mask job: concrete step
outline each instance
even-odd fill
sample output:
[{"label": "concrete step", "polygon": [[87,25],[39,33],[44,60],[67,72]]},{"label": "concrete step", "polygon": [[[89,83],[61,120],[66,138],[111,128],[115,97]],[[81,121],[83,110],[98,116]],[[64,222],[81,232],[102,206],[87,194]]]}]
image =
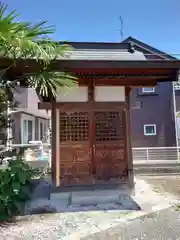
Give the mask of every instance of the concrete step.
[{"label": "concrete step", "polygon": [[103,204],[113,202],[117,202],[119,199],[119,192],[115,191],[107,190],[109,191],[105,191],[97,192],[99,191],[83,192],[76,192],[72,193],[72,205],[78,205],[83,206],[88,205]]},{"label": "concrete step", "polygon": [[59,202],[60,205],[64,207],[66,207],[70,205],[71,205],[71,192],[59,192],[54,193],[51,193],[50,196],[50,200],[53,202]]},{"label": "concrete step", "polygon": [[51,193],[51,195],[50,199],[53,201],[58,201],[62,204],[60,205],[67,206],[71,205],[74,206],[85,206],[102,204],[113,203],[118,203],[122,197],[122,196],[126,196],[131,194],[131,190],[127,188],[128,189],[121,189],[123,190],[115,189],[110,190],[108,189],[104,190],[84,191],[64,192],[57,192]]}]

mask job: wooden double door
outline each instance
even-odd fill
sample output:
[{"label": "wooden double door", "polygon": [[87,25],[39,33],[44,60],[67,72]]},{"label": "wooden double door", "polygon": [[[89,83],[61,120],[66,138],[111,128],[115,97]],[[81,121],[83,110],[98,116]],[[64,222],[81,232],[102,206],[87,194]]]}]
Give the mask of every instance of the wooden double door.
[{"label": "wooden double door", "polygon": [[94,109],[79,111],[60,112],[59,118],[60,126],[60,171],[61,185],[72,185],[79,184],[83,185],[101,182],[115,181],[121,178],[126,177],[127,171],[126,146],[125,112],[123,108],[114,110],[114,109],[102,109],[94,110]]}]

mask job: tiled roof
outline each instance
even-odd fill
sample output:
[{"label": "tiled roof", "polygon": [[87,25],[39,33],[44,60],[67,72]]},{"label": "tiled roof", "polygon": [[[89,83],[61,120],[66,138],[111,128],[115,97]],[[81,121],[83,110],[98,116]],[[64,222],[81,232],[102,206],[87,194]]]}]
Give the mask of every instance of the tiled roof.
[{"label": "tiled roof", "polygon": [[[143,53],[139,51],[135,51],[132,53],[131,54],[128,50],[122,49],[99,49],[74,49],[70,52],[66,52],[66,56],[65,59],[69,60],[94,60],[96,61],[100,60],[117,61],[125,61],[146,60],[146,59]],[[60,59],[64,59],[65,58],[58,58]]]}]

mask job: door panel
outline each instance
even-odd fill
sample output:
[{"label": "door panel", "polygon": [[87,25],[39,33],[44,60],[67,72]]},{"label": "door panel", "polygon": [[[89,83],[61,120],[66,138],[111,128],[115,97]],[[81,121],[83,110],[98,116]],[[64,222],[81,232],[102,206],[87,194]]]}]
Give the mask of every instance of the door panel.
[{"label": "door panel", "polygon": [[101,180],[106,181],[111,179],[124,177],[123,176],[127,166],[125,159],[125,151],[124,153],[125,145],[125,124],[124,111],[118,112],[120,111],[94,111],[94,127],[95,131],[94,144],[93,146],[94,150],[94,160],[96,168],[96,180]]},{"label": "door panel", "polygon": [[85,112],[60,112],[60,171],[61,185],[89,184],[107,181],[122,178],[127,169],[127,163],[125,159],[125,117],[123,110],[116,110],[108,111],[110,110],[99,111],[93,110]]},{"label": "door panel", "polygon": [[89,138],[89,113],[85,112],[72,112],[68,113],[60,113],[60,167],[61,185],[65,185],[82,184],[92,183],[92,176],[91,172],[92,166],[92,157]]}]

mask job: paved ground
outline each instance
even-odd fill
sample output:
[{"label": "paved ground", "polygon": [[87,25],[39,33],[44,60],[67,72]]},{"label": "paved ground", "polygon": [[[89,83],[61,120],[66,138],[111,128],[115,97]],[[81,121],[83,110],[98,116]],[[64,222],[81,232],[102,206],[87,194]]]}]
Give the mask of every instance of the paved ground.
[{"label": "paved ground", "polygon": [[101,240],[99,239],[108,240],[118,240],[116,239],[126,240],[176,240],[180,239],[180,213],[172,208],[167,208],[169,209],[162,210],[156,213],[151,214],[147,217],[144,217],[138,218],[132,221],[127,222],[118,226],[119,227],[112,228],[100,234],[96,234],[94,235],[83,239],[86,240]]},{"label": "paved ground", "polygon": [[[128,221],[134,214],[128,216],[129,212],[113,212],[103,212],[94,212],[88,213],[88,219],[86,214],[82,213],[70,214],[56,214],[36,217],[33,219],[32,217],[27,220],[18,222],[18,226],[14,225],[1,227],[0,236],[1,240],[37,240],[58,240],[62,239],[67,240],[76,240],[80,239],[89,240],[117,240],[115,239],[127,240],[176,240],[180,239],[180,212],[173,207],[150,214],[146,217],[144,216]],[[85,234],[84,229],[88,229],[87,230]],[[111,226],[108,224],[111,223]]]},{"label": "paved ground", "polygon": [[[177,185],[173,191],[178,196],[180,196],[178,192],[178,182],[175,178],[168,181],[167,177],[159,179],[154,177],[146,179],[149,183],[153,184],[152,187],[156,189],[154,193],[151,187],[144,182],[144,177],[136,182],[135,194],[133,198],[140,206],[142,210],[140,211],[131,211],[113,208],[113,204],[103,206],[87,207],[84,209],[67,209],[63,212],[54,214],[38,215],[23,219],[13,224],[8,224],[0,227],[0,240],[19,240],[27,240],[51,240],[70,239],[74,240],[83,239],[100,239],[104,240],[119,239],[145,239],[164,240],[169,239],[176,240],[180,235],[180,211],[169,206],[175,203],[173,197],[166,192],[173,187],[172,186]],[[142,215],[152,211],[157,211],[157,213],[150,214],[148,217],[142,217]],[[133,221],[132,218],[138,218]],[[98,232],[102,232],[99,236]],[[166,208],[166,211],[161,209]],[[99,211],[98,208],[102,208]]]},{"label": "paved ground", "polygon": [[138,177],[142,179],[143,179],[153,186],[153,189],[158,192],[167,192],[177,197],[180,197],[180,176],[178,175],[170,176],[172,175],[167,175],[165,176],[144,176]]},{"label": "paved ground", "polygon": [[[106,239],[111,240],[121,239],[122,240],[129,240],[133,239],[142,240],[144,239],[149,240],[180,240],[180,205],[175,206],[177,207],[173,207],[150,214],[146,217],[141,217],[125,223],[116,227],[112,228],[107,231],[104,231],[104,233],[98,234],[89,237],[85,240],[97,240],[101,239],[106,240]],[[137,178],[143,179],[148,182],[156,192],[163,195],[168,193],[177,197],[180,198],[180,175],[175,176],[171,176],[165,175],[167,176],[142,176]]]}]

